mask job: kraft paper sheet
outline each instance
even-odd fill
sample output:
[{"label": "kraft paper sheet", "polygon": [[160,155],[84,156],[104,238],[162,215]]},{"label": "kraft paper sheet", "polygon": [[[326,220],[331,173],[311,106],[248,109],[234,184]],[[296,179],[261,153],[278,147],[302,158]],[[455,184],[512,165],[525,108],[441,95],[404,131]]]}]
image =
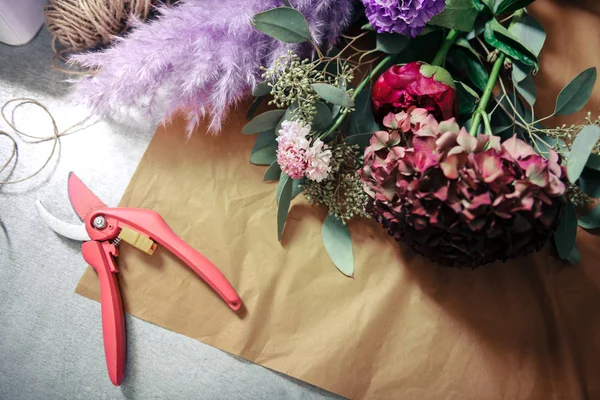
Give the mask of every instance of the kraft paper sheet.
[{"label": "kraft paper sheet", "polygon": [[[320,236],[324,210],[307,205],[300,197],[294,201],[281,245],[277,240],[275,192],[276,184],[263,184],[264,168],[247,162],[255,137],[240,134],[246,110],[241,105],[220,137],[197,132],[186,143],[183,120],[158,129],[119,206],[156,209],[180,236],[214,262],[223,271],[244,300],[246,312],[235,315],[199,277],[162,247],[152,257],[125,245],[121,246],[119,281],[127,313],[349,398],[396,399],[600,399],[600,238],[580,230],[578,241],[582,262],[573,267],[556,259],[549,249],[537,255],[503,264],[499,263],[475,270],[446,269],[431,263],[395,243],[375,223],[366,221],[350,225],[356,262],[355,279],[346,278],[335,269],[324,250]],[[537,79],[540,117],[552,111],[558,91],[581,70],[600,63],[600,12],[592,0],[582,3],[537,1],[531,9],[549,33]],[[88,267],[75,291],[98,301],[99,291],[96,273]],[[588,108],[597,115],[600,95],[597,90]],[[584,113],[552,123],[579,121]]]}]

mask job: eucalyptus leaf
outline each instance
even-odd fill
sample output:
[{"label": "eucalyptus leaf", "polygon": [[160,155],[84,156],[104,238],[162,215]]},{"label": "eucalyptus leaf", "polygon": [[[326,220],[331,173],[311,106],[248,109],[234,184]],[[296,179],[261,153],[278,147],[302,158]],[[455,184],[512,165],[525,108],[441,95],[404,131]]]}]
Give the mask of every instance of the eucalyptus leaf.
[{"label": "eucalyptus leaf", "polygon": [[578,181],[578,184],[582,191],[594,198],[600,198],[600,172],[587,168],[585,168],[580,177]]},{"label": "eucalyptus leaf", "polygon": [[579,226],[585,229],[595,229],[600,228],[600,203],[594,207],[594,209],[585,215],[580,218],[578,222]]},{"label": "eucalyptus leaf", "polygon": [[588,101],[593,89],[597,75],[596,67],[592,67],[582,72],[563,88],[557,99],[554,114],[555,116],[568,115],[580,111]]},{"label": "eucalyptus leaf", "polygon": [[586,162],[586,167],[597,171],[600,171],[600,155],[594,154],[590,154],[590,156],[587,163]]},{"label": "eucalyptus leaf", "polygon": [[333,120],[332,111],[324,103],[320,102],[316,102],[315,106],[317,110],[312,123],[312,128],[317,131],[323,131],[332,124]]},{"label": "eucalyptus leaf", "polygon": [[572,144],[567,163],[567,172],[569,180],[572,184],[576,182],[583,171],[594,147],[600,138],[600,127],[593,125],[587,125],[578,134]]},{"label": "eucalyptus leaf", "polygon": [[559,257],[564,260],[567,259],[575,246],[576,241],[577,225],[578,227],[576,211],[572,203],[570,201],[562,207],[559,216],[559,225],[554,235],[554,240]]},{"label": "eucalyptus leaf", "polygon": [[387,54],[398,54],[402,52],[409,44],[410,40],[407,36],[395,34],[385,33],[378,33],[376,39],[376,49]]},{"label": "eucalyptus leaf", "polygon": [[258,108],[264,100],[266,96],[258,96],[260,97],[256,97],[248,109],[247,113],[246,114],[246,119],[250,121],[253,117]]},{"label": "eucalyptus leaf", "polygon": [[281,129],[281,126],[284,121],[288,121],[292,119],[293,116],[295,111],[298,107],[297,103],[292,103],[285,111],[284,115],[281,118],[278,122],[275,128],[275,132],[278,136]]},{"label": "eucalyptus leaf", "polygon": [[268,81],[264,81],[262,82],[261,82],[255,87],[253,91],[253,95],[257,97],[261,96],[265,96],[271,93],[271,88]]},{"label": "eucalyptus leaf", "polygon": [[509,28],[509,32],[516,38],[538,58],[546,40],[546,33],[542,25],[534,18],[525,12],[524,14],[514,21]]},{"label": "eucalyptus leaf", "polygon": [[255,117],[243,127],[242,132],[244,134],[253,134],[263,132],[268,130],[275,129],[278,123],[285,113],[285,110],[271,110],[263,113]]},{"label": "eucalyptus leaf", "polygon": [[464,38],[459,38],[455,41],[455,45],[460,47],[466,50],[473,56],[476,58],[480,58],[477,52],[472,46],[469,42],[469,41]]},{"label": "eucalyptus leaf", "polygon": [[536,55],[531,50],[526,47],[510,32],[495,19],[492,19],[486,23],[484,37],[487,43],[503,52],[511,58],[519,60],[526,65],[534,67],[535,72],[539,67]]},{"label": "eucalyptus leaf", "polygon": [[537,98],[536,86],[533,77],[529,74],[525,79],[520,82],[513,82],[515,87],[518,92],[525,100],[529,105],[534,106]]},{"label": "eucalyptus leaf", "polygon": [[264,175],[264,181],[266,182],[271,181],[275,181],[279,179],[280,179],[281,169],[277,161],[274,161],[269,167],[266,171]]},{"label": "eucalyptus leaf", "polygon": [[570,264],[575,265],[579,264],[580,260],[580,253],[576,245],[575,245],[571,251],[571,252],[567,257],[566,259]]},{"label": "eucalyptus leaf", "polygon": [[474,4],[473,0],[446,0],[444,11],[432,18],[429,23],[432,25],[440,26],[445,28],[468,32],[472,30],[478,14],[478,11]]},{"label": "eucalyptus leaf", "polygon": [[349,136],[345,139],[345,143],[349,145],[359,145],[361,150],[361,153],[364,152],[364,149],[369,146],[371,137],[373,136],[373,133],[359,133],[361,134],[356,134]]},{"label": "eucalyptus leaf", "polygon": [[322,240],[325,248],[329,256],[340,272],[349,277],[354,276],[354,261],[351,237],[347,225],[343,224],[341,220],[332,215],[328,215],[324,221],[322,227]]},{"label": "eucalyptus leaf", "polygon": [[278,206],[277,217],[277,224],[278,240],[281,241],[288,214],[292,196],[292,179],[287,175],[282,172],[281,175],[280,182],[277,193],[277,202]]},{"label": "eucalyptus leaf", "polygon": [[255,29],[268,35],[284,43],[293,44],[307,42],[311,41],[311,37],[308,24],[302,13],[290,7],[279,7],[256,14],[252,19],[252,23]]},{"label": "eucalyptus leaf", "polygon": [[532,69],[532,67],[527,66],[518,61],[513,61],[511,77],[512,77],[513,83],[519,83],[526,79],[529,74],[531,73]]},{"label": "eucalyptus leaf", "polygon": [[275,134],[273,130],[262,132],[258,135],[252,150],[251,152],[250,161],[252,164],[259,165],[271,165],[276,159],[276,155],[277,143],[275,139],[276,138]]},{"label": "eucalyptus leaf", "polygon": [[496,16],[501,14],[514,12],[531,4],[535,0],[496,0],[494,12]]},{"label": "eucalyptus leaf", "polygon": [[354,102],[347,92],[335,86],[329,84],[323,83],[315,83],[311,85],[311,86],[320,97],[330,103],[342,106],[343,107],[350,107],[354,106]]},{"label": "eucalyptus leaf", "polygon": [[303,192],[304,188],[304,179],[294,179],[292,182],[292,199],[293,199],[301,193]]},{"label": "eucalyptus leaf", "polygon": [[371,25],[370,23],[367,23],[361,26],[361,30],[373,31],[375,30]]},{"label": "eucalyptus leaf", "polygon": [[459,108],[459,114],[461,115],[472,114],[474,111],[480,99],[480,97],[474,90],[464,83],[456,80],[457,93],[457,97]]}]

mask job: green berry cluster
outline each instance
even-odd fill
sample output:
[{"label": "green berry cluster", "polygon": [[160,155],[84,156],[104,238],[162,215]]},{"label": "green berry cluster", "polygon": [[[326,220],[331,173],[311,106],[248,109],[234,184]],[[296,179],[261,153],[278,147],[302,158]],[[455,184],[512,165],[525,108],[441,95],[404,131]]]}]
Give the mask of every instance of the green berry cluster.
[{"label": "green berry cluster", "polygon": [[[262,76],[269,84],[273,98],[269,103],[275,105],[279,108],[285,108],[291,106],[294,110],[292,119],[301,119],[308,124],[312,123],[317,111],[316,103],[320,98],[311,86],[315,83],[328,83],[342,88],[353,79],[353,71],[345,64],[340,66],[337,74],[332,74],[326,71],[325,65],[320,59],[313,61],[306,59],[301,60],[299,56],[289,50],[288,53],[277,59],[272,67],[268,69],[263,68],[264,72]],[[347,89],[348,95],[352,95],[354,89]]]},{"label": "green berry cluster", "polygon": [[363,190],[362,182],[357,170],[362,164],[362,158],[359,150],[359,146],[351,146],[343,143],[334,146],[332,149],[332,158],[330,162],[332,169],[327,178],[320,182],[307,180],[304,185],[304,196],[312,203],[321,204],[325,206],[329,209],[329,213],[335,216],[344,223],[354,217],[369,217],[365,210],[368,196]]}]

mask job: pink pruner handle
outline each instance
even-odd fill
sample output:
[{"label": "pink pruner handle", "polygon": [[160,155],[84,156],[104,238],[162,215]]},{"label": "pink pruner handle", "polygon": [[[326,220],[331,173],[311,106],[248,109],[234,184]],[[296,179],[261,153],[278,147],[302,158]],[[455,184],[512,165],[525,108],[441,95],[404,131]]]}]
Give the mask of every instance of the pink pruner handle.
[{"label": "pink pruner handle", "polygon": [[98,274],[100,285],[103,336],[106,362],[110,380],[116,386],[120,385],[124,376],[126,356],[126,344],[125,325],[122,301],[115,273],[117,272],[113,258],[116,254],[116,249],[112,244],[105,242],[88,241],[82,244],[82,253],[85,261],[95,269]]},{"label": "pink pruner handle", "polygon": [[152,210],[132,208],[106,208],[98,211],[96,215],[101,214],[113,218],[146,235],[166,248],[187,264],[190,268],[210,285],[234,311],[239,310],[242,304],[240,297],[227,279],[215,265],[175,234],[160,215]]}]

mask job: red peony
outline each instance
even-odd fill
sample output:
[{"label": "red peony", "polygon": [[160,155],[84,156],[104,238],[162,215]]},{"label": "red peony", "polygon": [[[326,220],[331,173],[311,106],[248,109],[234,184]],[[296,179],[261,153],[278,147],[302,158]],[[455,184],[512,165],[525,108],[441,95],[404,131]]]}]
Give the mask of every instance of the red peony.
[{"label": "red peony", "polygon": [[475,267],[498,260],[503,260],[526,255],[542,248],[556,229],[559,210],[566,202],[566,168],[560,165],[559,155],[551,150],[548,159],[536,153],[531,146],[513,136],[501,144],[499,137],[483,135],[472,137],[452,119],[439,123],[421,108],[385,117],[383,124],[391,130],[376,132],[364,154],[364,168],[360,171],[366,193],[371,197],[367,211],[386,228],[389,234],[415,251],[446,266],[462,266]]},{"label": "red peony", "polygon": [[396,113],[407,110],[412,107],[417,107],[425,109],[439,121],[457,117],[458,111],[454,81],[448,72],[441,67],[433,66],[419,62],[413,62],[405,65],[396,65],[391,67],[378,78],[373,88],[372,95],[373,111],[376,118],[379,122],[390,112]]}]

